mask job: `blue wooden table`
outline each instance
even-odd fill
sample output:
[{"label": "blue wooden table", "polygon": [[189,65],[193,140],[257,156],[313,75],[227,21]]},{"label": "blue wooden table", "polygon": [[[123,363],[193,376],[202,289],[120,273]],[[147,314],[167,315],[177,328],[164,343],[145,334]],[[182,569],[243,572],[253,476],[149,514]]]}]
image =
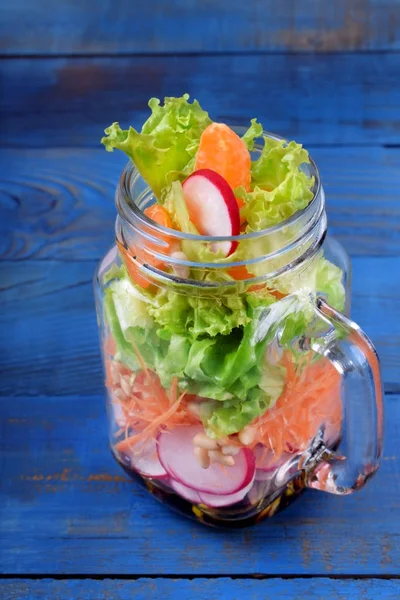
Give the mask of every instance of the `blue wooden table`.
[{"label": "blue wooden table", "polygon": [[[287,0],[207,1],[201,0],[137,2],[104,0],[65,2],[14,0],[3,10],[0,26],[1,125],[0,130],[0,428],[1,460],[0,501],[0,598],[17,600],[169,598],[208,599],[400,599],[400,2],[396,0]],[[386,394],[386,444],[381,470],[365,489],[354,496],[342,498],[311,492],[272,520],[251,529],[229,532],[208,529],[173,514],[132,483],[112,460],[107,445],[102,379],[91,280],[96,262],[112,242],[115,185],[124,162],[123,156],[106,154],[98,145],[104,127],[114,120],[138,125],[145,118],[148,96],[180,95],[186,90],[199,99],[215,118],[241,124],[255,115],[270,130],[305,143],[319,165],[327,196],[330,231],[345,245],[354,263],[352,316],[370,334],[380,353]]]}]

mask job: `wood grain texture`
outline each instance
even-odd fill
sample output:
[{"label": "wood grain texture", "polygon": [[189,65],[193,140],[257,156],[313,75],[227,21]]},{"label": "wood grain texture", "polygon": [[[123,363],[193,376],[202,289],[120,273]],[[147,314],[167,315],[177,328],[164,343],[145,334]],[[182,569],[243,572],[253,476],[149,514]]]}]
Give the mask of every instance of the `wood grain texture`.
[{"label": "wood grain texture", "polygon": [[[0,381],[0,574],[31,576],[65,575],[65,580],[0,580],[0,597],[9,600],[114,600],[159,598],[226,599],[308,598],[378,600],[400,598],[400,461],[397,450],[400,433],[400,177],[400,3],[396,0],[272,1],[177,0],[145,2],[93,0],[62,2],[15,0],[2,10],[0,25],[0,147]],[[310,145],[321,170],[327,196],[330,229],[354,257],[353,316],[372,338],[380,353],[386,392],[386,448],[380,471],[361,493],[343,499],[312,491],[271,521],[245,531],[214,531],[175,515],[131,482],[112,459],[108,447],[101,366],[91,280],[96,262],[111,243],[115,212],[112,195],[125,158],[96,148],[104,127],[116,119],[139,127],[148,114],[147,101],[150,96],[179,95],[186,91],[199,98],[214,119],[243,124],[255,115],[271,130]],[[114,580],[67,580],[70,574],[112,576]],[[249,579],[249,574],[273,579]],[[117,576],[139,576],[136,581]]]},{"label": "wood grain texture", "polygon": [[149,97],[179,96],[186,91],[197,97],[214,118],[233,123],[247,123],[251,117],[257,116],[267,129],[298,139],[306,144],[398,144],[400,139],[400,90],[398,84],[398,74],[400,70],[400,53],[370,53],[364,54],[280,54],[248,56],[244,55],[138,56],[127,58],[69,58],[0,60],[0,72],[5,93],[0,96],[0,118],[4,121],[0,133],[0,145],[25,147],[88,146],[96,146],[105,127],[117,119],[124,125],[140,125],[148,114],[147,103]]},{"label": "wood grain texture", "polygon": [[11,574],[84,574],[157,576],[168,575],[306,575],[399,575],[400,549],[398,542],[400,534],[400,463],[398,449],[400,430],[400,396],[387,396],[386,401],[386,443],[385,456],[378,474],[361,492],[349,497],[337,497],[319,492],[308,492],[289,508],[269,521],[252,528],[234,531],[214,530],[177,515],[148,495],[145,490],[132,483],[112,458],[107,446],[104,400],[102,396],[87,397],[77,395],[63,398],[26,398],[4,397],[0,399],[1,446],[0,463],[2,475],[0,494],[0,519],[2,534],[0,549],[0,572]]},{"label": "wood grain texture", "polygon": [[[0,257],[5,260],[40,259],[75,260],[99,259],[112,240],[115,215],[114,191],[125,162],[124,154],[118,152],[108,153],[101,149],[62,149],[8,150],[2,149],[0,154]],[[319,167],[325,190],[330,232],[338,238],[352,256],[362,255],[391,256],[400,255],[400,149],[347,147],[335,148],[314,147],[310,150]]]},{"label": "wood grain texture", "polygon": [[65,580],[57,581],[45,578],[41,581],[21,580],[10,580],[2,582],[0,590],[8,600],[133,600],[149,600],[174,600],[178,597],[188,600],[242,600],[295,600],[301,598],[312,600],[397,600],[399,596],[400,582],[396,580],[367,579],[361,580],[340,580],[316,577],[312,580],[295,578],[288,580],[278,578],[269,580],[233,580],[229,578],[211,579],[198,578],[194,580],[155,579],[141,578],[135,581],[115,580]]},{"label": "wood grain texture", "polygon": [[[0,394],[16,396],[87,394],[100,394],[103,390],[101,366],[92,285],[95,262],[23,261],[19,262],[3,262],[0,266],[1,309],[0,316],[0,351],[2,370],[0,381]],[[353,262],[353,273],[352,316],[368,333],[376,345],[381,358],[383,375],[386,391],[391,392],[400,391],[399,369],[400,361],[400,281],[398,276],[400,261],[398,257],[388,258],[355,258]]]},{"label": "wood grain texture", "polygon": [[347,50],[396,49],[400,47],[400,19],[399,6],[396,0],[335,0],[328,5],[324,2],[281,0],[278,4],[272,0],[242,2],[235,0],[230,2],[205,0],[154,0],[150,3],[122,0],[117,3],[107,0],[100,2],[93,0],[67,2],[55,4],[48,0],[39,0],[30,4],[23,0],[17,0],[5,6],[0,29],[0,52],[8,54],[62,54],[124,53],[258,51],[315,51],[319,52]]}]

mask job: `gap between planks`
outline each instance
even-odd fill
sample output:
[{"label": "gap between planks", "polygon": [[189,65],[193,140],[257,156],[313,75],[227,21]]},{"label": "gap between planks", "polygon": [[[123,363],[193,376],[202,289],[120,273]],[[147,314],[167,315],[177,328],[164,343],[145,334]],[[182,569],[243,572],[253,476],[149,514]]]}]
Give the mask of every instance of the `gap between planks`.
[{"label": "gap between planks", "polygon": [[[66,59],[95,59],[104,58],[109,59],[130,58],[157,58],[162,57],[171,58],[180,57],[185,58],[212,57],[233,57],[244,56],[248,57],[257,56],[285,56],[289,55],[304,56],[315,54],[315,50],[251,50],[245,51],[241,50],[221,51],[188,51],[164,52],[160,51],[152,52],[128,52],[114,53],[110,52],[82,53],[56,53],[52,54],[46,53],[0,54],[0,62],[4,60],[24,60],[22,59],[37,60]],[[345,57],[349,55],[353,56],[373,54],[378,55],[393,55],[400,54],[400,50],[380,49],[340,50],[316,52],[318,56],[322,56],[341,55]]]},{"label": "gap between planks", "polygon": [[274,579],[287,580],[300,579],[305,580],[322,578],[332,580],[344,580],[351,581],[375,579],[384,580],[400,580],[400,575],[395,574],[388,575],[372,573],[364,574],[317,574],[261,574],[232,574],[228,575],[218,574],[209,574],[205,575],[187,574],[140,574],[136,575],[120,574],[48,574],[44,573],[34,574],[0,574],[0,580],[18,579],[19,580],[40,580],[45,579],[58,581],[79,580],[92,580],[96,581],[111,580],[116,580],[137,581],[143,579],[164,580],[174,580],[191,581],[200,579],[249,580],[269,580]]}]

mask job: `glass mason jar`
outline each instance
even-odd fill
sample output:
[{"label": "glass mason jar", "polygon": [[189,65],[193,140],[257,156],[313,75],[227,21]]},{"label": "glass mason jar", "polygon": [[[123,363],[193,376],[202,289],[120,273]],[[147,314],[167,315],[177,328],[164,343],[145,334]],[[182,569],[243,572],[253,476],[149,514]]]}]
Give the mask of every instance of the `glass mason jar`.
[{"label": "glass mason jar", "polygon": [[[312,160],[301,167],[314,179],[313,198],[308,207],[269,229],[229,238],[198,236],[163,227],[146,217],[144,211],[155,202],[153,194],[132,164],[126,166],[116,191],[116,244],[99,264],[94,281],[106,382],[110,443],[113,455],[125,471],[136,480],[143,482],[151,493],[183,513],[211,525],[242,527],[275,514],[307,487],[342,495],[358,490],[378,468],[382,444],[382,390],[377,353],[368,338],[349,318],[350,292],[350,262],[341,245],[326,236],[327,225],[324,194],[317,168]],[[241,243],[246,259],[219,258],[221,245]]]}]

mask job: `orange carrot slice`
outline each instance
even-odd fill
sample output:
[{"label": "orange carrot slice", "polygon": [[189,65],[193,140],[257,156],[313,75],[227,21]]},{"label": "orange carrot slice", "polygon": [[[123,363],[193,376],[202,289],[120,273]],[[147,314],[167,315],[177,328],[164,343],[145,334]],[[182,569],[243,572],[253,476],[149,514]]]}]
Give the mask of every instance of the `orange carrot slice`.
[{"label": "orange carrot slice", "polygon": [[[150,287],[153,284],[149,280],[142,276],[140,268],[136,263],[135,260],[131,254],[118,240],[117,242],[118,248],[122,259],[126,267],[129,276],[131,280],[139,286],[145,289]],[[132,249],[132,253],[134,253],[136,248],[134,246]]]},{"label": "orange carrot slice", "polygon": [[[161,247],[155,242],[146,242],[146,249],[132,245],[129,251],[118,242],[118,246],[130,277],[136,284],[145,289],[150,287],[152,283],[142,275],[139,265],[135,261],[136,257],[139,263],[146,263],[157,268],[162,268],[164,263],[160,258],[154,256],[153,252],[165,252],[167,249]],[[155,204],[145,209],[144,214],[156,223],[170,229],[173,228],[171,219],[165,208],[157,204]],[[166,242],[169,246],[168,250],[171,250],[173,246],[173,239],[170,235],[149,230],[149,234]]]},{"label": "orange carrot slice", "polygon": [[[195,164],[195,170],[202,169],[211,169],[217,172],[227,181],[232,189],[242,186],[248,191],[250,189],[251,177],[250,167],[251,165],[251,159],[250,154],[243,140],[231,129],[227,125],[219,123],[212,123],[202,133]],[[243,206],[243,200],[238,200],[239,207]]]},{"label": "orange carrot slice", "polygon": [[[250,273],[245,265],[240,266],[234,267],[227,269],[227,272],[230,276],[239,281],[250,279],[254,276]],[[278,300],[283,299],[286,295],[274,289],[268,288],[268,292],[272,295]],[[250,292],[261,290],[266,287],[265,283],[260,283],[252,286],[247,290]]]}]

